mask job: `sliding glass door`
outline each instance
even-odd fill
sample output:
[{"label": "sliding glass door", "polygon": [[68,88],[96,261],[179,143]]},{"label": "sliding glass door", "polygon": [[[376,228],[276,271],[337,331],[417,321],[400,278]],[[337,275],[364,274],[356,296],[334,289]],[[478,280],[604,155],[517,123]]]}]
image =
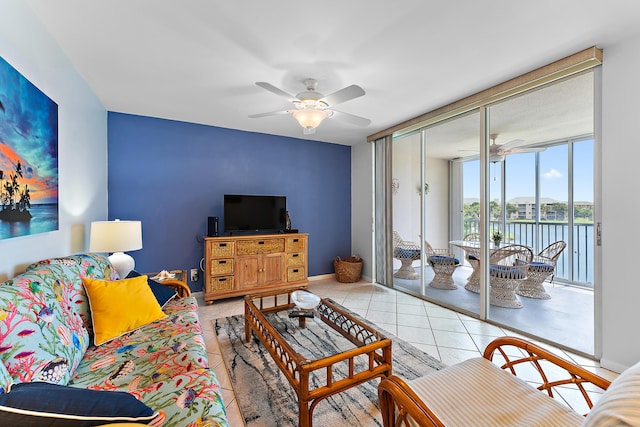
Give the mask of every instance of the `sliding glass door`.
[{"label": "sliding glass door", "polygon": [[[466,235],[473,244],[479,244],[479,212],[480,188],[477,180],[480,148],[479,129],[479,112],[475,110],[393,140],[393,218],[394,236],[399,242],[394,250],[394,287],[420,295],[439,304],[476,315],[480,314],[479,285],[477,271],[477,262],[470,261],[461,243]],[[455,160],[463,157],[475,157],[475,167],[467,168],[468,163]],[[406,267],[410,254],[414,254],[411,272]],[[472,287],[467,286],[468,279],[475,269],[476,273],[472,280]],[[413,252],[410,248],[419,248],[421,253]],[[474,178],[463,180],[463,174]]]},{"label": "sliding glass door", "polygon": [[[387,285],[419,295],[432,302],[589,354],[594,354],[593,308],[594,266],[594,128],[594,74],[589,71],[428,124],[421,128],[394,136],[392,144],[392,171],[393,259],[393,283]],[[510,285],[511,304],[490,303],[497,287],[494,253],[510,245],[519,245],[532,252],[536,279],[521,287]],[[562,248],[553,254],[550,247]]]},{"label": "sliding glass door", "polygon": [[[593,219],[587,214],[593,211],[593,146],[590,142],[593,137],[593,72],[588,72],[488,106],[490,137],[490,175],[491,230],[501,232],[504,244],[517,244],[529,248],[535,256],[525,279],[513,289],[519,304],[507,308],[493,305],[488,310],[488,319],[525,333],[544,338],[589,354],[594,352],[593,292],[587,281],[593,277]],[[495,292],[495,286],[491,277],[488,284],[490,292]],[[579,221],[575,213],[583,216]]]}]

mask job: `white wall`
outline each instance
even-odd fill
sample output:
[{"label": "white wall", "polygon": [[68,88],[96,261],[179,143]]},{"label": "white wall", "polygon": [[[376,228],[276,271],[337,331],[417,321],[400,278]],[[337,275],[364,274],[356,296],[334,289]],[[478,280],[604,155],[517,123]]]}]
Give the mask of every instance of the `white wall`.
[{"label": "white wall", "polygon": [[35,235],[0,240],[0,280],[5,280],[23,271],[26,265],[44,258],[82,252],[88,250],[88,234],[91,221],[107,219],[107,114],[105,109],[28,7],[21,2],[11,2],[0,15],[0,55],[38,88],[58,104],[59,124],[59,164],[59,230]]},{"label": "white wall", "polygon": [[[640,34],[601,45],[604,51],[604,60],[602,68],[602,231],[602,311],[601,324],[596,325],[596,330],[602,330],[602,366],[613,370],[620,371],[640,360],[640,340],[636,338],[640,321],[640,272],[636,268],[634,262],[638,256],[638,243],[640,239],[640,229],[634,225],[640,209],[640,191],[636,191],[638,179],[637,172],[640,161],[640,141],[638,125],[640,110]],[[372,172],[369,165],[365,172],[356,169],[370,160],[370,151],[354,150],[352,154],[353,177]],[[370,180],[361,178],[353,182],[353,195],[359,194],[357,203],[364,203],[361,194],[371,194]],[[370,239],[368,229],[365,237],[362,230],[353,228],[353,242]]]},{"label": "white wall", "polygon": [[[414,134],[393,142],[393,158],[392,163],[393,177],[399,185],[397,193],[392,195],[393,229],[406,241],[410,241],[420,245],[421,229],[421,199],[417,192],[417,188],[420,184],[421,174],[420,147],[420,134]],[[394,259],[394,268],[400,268],[400,262]]]},{"label": "white wall", "polygon": [[365,142],[352,146],[351,152],[352,184],[352,253],[360,255],[363,259],[363,268],[362,277],[370,281],[373,277],[372,262],[373,214],[372,157],[373,144]]},{"label": "white wall", "polygon": [[637,190],[638,168],[640,161],[639,119],[640,113],[640,35],[609,46],[602,46],[604,50],[602,96],[602,247],[603,258],[602,305],[603,310],[602,337],[603,348],[601,361],[604,366],[616,370],[625,368],[640,360],[640,340],[636,338],[640,321],[640,275],[636,263],[640,231],[635,224],[640,208],[640,194]]},{"label": "white wall", "polygon": [[425,165],[425,169],[426,181],[430,187],[429,192],[426,197],[425,217],[426,219],[426,238],[434,248],[449,248],[449,224],[450,220],[449,209],[450,190],[449,189],[449,161],[431,157],[427,157]]}]

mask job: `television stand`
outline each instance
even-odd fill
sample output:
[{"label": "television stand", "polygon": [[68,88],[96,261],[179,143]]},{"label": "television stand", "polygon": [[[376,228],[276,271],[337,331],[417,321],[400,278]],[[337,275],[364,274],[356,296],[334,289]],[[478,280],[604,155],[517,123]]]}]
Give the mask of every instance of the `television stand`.
[{"label": "television stand", "polygon": [[308,284],[308,233],[293,233],[260,235],[232,235],[205,238],[204,300],[209,303],[215,300],[270,290],[284,289]]}]

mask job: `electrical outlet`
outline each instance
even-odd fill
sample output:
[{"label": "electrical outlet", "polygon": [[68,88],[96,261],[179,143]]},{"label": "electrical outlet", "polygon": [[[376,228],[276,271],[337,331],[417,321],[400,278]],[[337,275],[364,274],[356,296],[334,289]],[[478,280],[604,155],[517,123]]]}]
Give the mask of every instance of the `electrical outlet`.
[{"label": "electrical outlet", "polygon": [[198,269],[196,268],[194,268],[190,270],[190,277],[192,282],[197,282],[198,280]]}]

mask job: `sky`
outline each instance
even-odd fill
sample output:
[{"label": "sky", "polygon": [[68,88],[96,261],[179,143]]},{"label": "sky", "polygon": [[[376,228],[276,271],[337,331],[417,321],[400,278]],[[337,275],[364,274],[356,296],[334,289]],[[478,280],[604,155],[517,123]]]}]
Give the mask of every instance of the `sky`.
[{"label": "sky", "polygon": [[[568,149],[566,144],[548,148],[540,153],[540,196],[564,202],[568,201]],[[519,153],[506,156],[506,201],[518,197],[535,197],[535,153]],[[593,202],[593,140],[574,143],[574,201],[584,201]],[[475,179],[469,177],[479,177],[479,160],[465,162],[464,171],[465,177],[463,187],[464,199],[473,198],[479,199],[480,195],[479,178]],[[499,198],[501,169],[500,163],[491,163],[489,171],[491,199]]]},{"label": "sky", "polygon": [[8,63],[0,56],[0,169],[3,173],[5,181],[16,169],[17,162],[20,161],[24,177],[18,180],[22,190],[28,184],[32,203],[58,203],[58,108],[56,104]]}]

